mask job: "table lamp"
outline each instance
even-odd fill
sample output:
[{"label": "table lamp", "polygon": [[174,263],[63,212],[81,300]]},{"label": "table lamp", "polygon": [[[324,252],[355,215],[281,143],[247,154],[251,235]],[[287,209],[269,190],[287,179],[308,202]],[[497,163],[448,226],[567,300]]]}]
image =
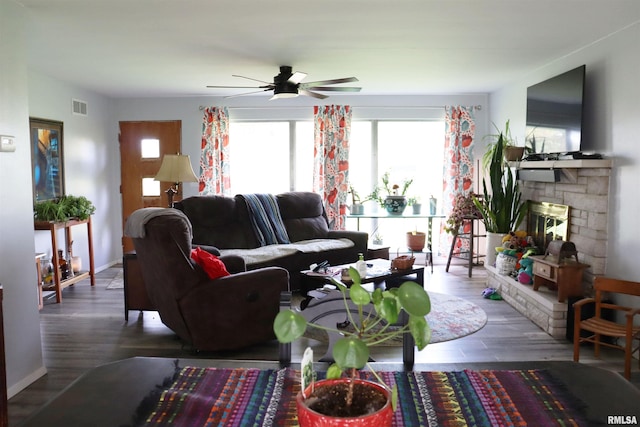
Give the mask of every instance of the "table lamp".
[{"label": "table lamp", "polygon": [[178,187],[181,182],[197,182],[198,179],[192,168],[189,156],[177,154],[175,155],[164,155],[161,166],[154,180],[173,183],[166,192],[168,196],[168,201],[169,207],[173,207],[173,196],[178,193]]}]

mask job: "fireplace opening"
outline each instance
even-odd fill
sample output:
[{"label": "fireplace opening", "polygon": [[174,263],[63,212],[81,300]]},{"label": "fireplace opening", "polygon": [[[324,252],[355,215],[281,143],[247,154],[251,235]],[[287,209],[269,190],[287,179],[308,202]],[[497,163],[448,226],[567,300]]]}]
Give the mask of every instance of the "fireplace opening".
[{"label": "fireplace opening", "polygon": [[549,242],[553,240],[563,240],[568,241],[570,232],[570,206],[544,202],[539,202],[528,200],[527,231],[528,235],[532,237],[537,247],[544,253]]}]

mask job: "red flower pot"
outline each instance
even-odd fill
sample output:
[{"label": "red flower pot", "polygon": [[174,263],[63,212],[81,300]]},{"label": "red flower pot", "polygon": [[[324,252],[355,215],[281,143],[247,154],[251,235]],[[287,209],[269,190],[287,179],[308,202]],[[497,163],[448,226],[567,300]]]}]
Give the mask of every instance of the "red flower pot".
[{"label": "red flower pot", "polygon": [[[338,427],[342,426],[353,427],[387,427],[391,426],[393,413],[391,402],[391,391],[381,384],[365,380],[355,379],[356,383],[362,384],[380,391],[386,396],[386,402],[383,407],[375,412],[365,415],[354,417],[337,417],[325,415],[310,409],[307,405],[307,401],[302,397],[302,393],[298,393],[296,397],[296,401],[298,416],[298,420],[300,427]],[[315,383],[316,390],[322,387],[329,387],[335,384],[351,381],[352,380],[343,378],[341,379],[323,380]],[[305,395],[311,394],[311,385],[305,391]]]}]

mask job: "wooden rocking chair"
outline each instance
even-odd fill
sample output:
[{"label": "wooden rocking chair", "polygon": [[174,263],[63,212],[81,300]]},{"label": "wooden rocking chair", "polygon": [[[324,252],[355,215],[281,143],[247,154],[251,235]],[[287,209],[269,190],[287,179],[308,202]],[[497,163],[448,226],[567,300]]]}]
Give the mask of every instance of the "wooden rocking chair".
[{"label": "wooden rocking chair", "polygon": [[[625,351],[625,360],[624,375],[626,379],[630,379],[632,354],[640,349],[640,327],[634,325],[634,316],[640,314],[640,308],[632,308],[602,301],[607,297],[606,292],[610,296],[616,294],[632,295],[640,297],[640,283],[603,277],[597,277],[594,282],[595,298],[585,298],[573,304],[575,317],[574,324],[574,361],[579,362],[580,344],[584,342],[594,343],[595,356],[599,357],[600,347],[601,345]],[[603,319],[601,316],[603,309],[609,309],[615,312],[624,314],[624,323]],[[581,320],[581,307],[589,303],[595,303],[595,316]],[[602,336],[611,337],[615,339],[612,343],[600,341]],[[588,331],[594,334],[587,337],[581,337],[581,330]],[[621,338],[625,340],[624,345],[618,344],[616,340]],[[637,340],[639,345],[634,348],[633,343]]]}]

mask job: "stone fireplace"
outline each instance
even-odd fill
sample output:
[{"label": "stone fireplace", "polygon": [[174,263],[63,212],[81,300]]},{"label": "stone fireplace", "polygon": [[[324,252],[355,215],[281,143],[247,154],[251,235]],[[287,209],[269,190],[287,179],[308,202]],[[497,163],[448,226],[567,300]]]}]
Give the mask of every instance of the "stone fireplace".
[{"label": "stone fireplace", "polygon": [[[591,293],[594,276],[605,274],[607,249],[609,192],[611,160],[568,160],[560,161],[528,162],[527,168],[531,162],[538,168],[559,169],[558,179],[554,182],[520,181],[523,199],[554,206],[563,205],[568,206],[567,220],[559,220],[560,225],[564,224],[567,228],[566,232],[569,240],[575,244],[580,262],[590,266],[583,274],[583,289],[585,296]],[[510,277],[498,275],[496,269],[487,265],[488,279],[488,286],[499,289],[500,293],[507,302],[551,335],[558,338],[565,337],[569,301],[562,303],[558,302],[556,292],[541,288],[537,291],[533,291],[532,286],[521,284]],[[533,224],[526,224],[527,229],[540,229]],[[562,237],[562,228],[554,228]],[[552,212],[561,218],[562,212]],[[548,230],[544,229],[545,239]]]}]

